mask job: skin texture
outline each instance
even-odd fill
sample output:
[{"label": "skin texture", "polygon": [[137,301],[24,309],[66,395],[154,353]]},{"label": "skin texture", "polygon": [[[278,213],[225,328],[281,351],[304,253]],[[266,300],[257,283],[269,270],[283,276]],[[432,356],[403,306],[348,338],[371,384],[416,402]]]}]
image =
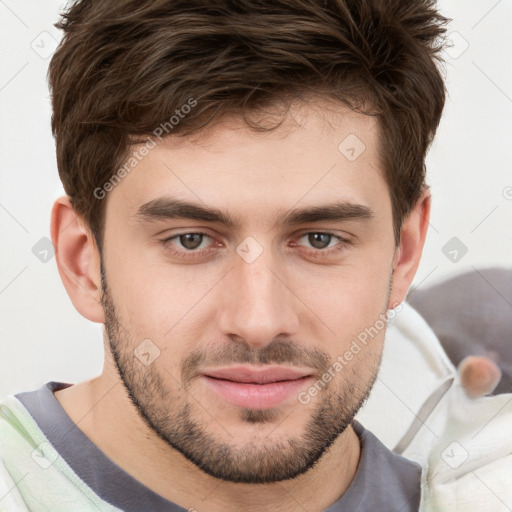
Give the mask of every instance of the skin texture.
[{"label": "skin texture", "polygon": [[[373,384],[381,356],[385,327],[305,405],[295,395],[270,409],[246,409],[228,403],[208,387],[199,373],[206,368],[249,362],[254,367],[277,365],[310,370],[318,380],[350,347],[357,335],[403,301],[419,264],[430,213],[430,194],[425,192],[403,224],[400,248],[394,246],[390,196],[377,155],[377,119],[351,112],[340,104],[294,104],[280,128],[267,134],[251,131],[239,118],[229,117],[186,139],[168,138],[152,150],[107,196],[104,248],[101,261],[92,235],[64,197],[56,200],[52,214],[52,237],[62,280],[77,310],[91,321],[105,323],[105,364],[101,376],[55,393],[57,398],[76,424],[115,462],[154,491],[184,507],[212,512],[242,510],[297,510],[298,503],[309,511],[323,511],[343,494],[354,477],[361,449],[350,422]],[[135,214],[142,205],[157,198],[169,197],[223,210],[237,222],[231,227],[212,221],[182,219],[143,220]],[[371,220],[311,221],[274,227],[274,223],[291,210],[324,205],[345,200],[368,206],[375,213]],[[366,146],[360,157],[351,162],[337,147],[349,134],[355,134]],[[205,232],[197,257],[189,254],[177,234]],[[251,236],[263,251],[248,263],[236,249]],[[149,339],[155,359],[147,366],[134,356],[141,341]],[[333,232],[327,249],[317,249],[308,233]],[[342,246],[337,236],[349,241]]]}]

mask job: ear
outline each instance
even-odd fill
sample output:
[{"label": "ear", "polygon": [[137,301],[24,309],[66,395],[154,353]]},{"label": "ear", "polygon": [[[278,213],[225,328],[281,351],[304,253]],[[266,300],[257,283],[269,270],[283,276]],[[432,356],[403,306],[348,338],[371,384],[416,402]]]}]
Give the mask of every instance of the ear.
[{"label": "ear", "polygon": [[417,202],[413,209],[404,220],[401,231],[401,235],[400,246],[396,248],[395,255],[393,261],[393,276],[388,308],[393,309],[399,304],[404,301],[415,274],[419,265],[428,229],[430,215],[431,201],[430,189],[426,188]]},{"label": "ear", "polygon": [[67,195],[56,200],[53,206],[51,217],[51,236],[55,251],[55,255],[60,276],[68,294],[73,304],[80,314],[91,321],[101,323],[105,322],[101,300],[101,271],[99,254],[94,237],[81,217],[76,214]]}]

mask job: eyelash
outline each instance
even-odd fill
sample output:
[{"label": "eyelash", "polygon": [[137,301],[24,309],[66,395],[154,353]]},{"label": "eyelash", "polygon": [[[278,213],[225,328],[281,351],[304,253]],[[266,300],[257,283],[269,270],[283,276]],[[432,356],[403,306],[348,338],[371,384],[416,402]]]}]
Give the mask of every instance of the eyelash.
[{"label": "eyelash", "polygon": [[[171,241],[180,237],[181,236],[189,234],[202,235],[213,239],[210,234],[200,231],[192,231],[188,232],[183,232],[161,240],[164,249],[176,256],[189,259],[203,256],[212,249],[208,248],[199,250],[186,250],[188,249],[179,250],[175,249]],[[328,235],[339,240],[339,243],[333,247],[324,249],[318,249],[310,248],[306,250],[314,257],[317,256],[334,256],[347,248],[347,246],[352,243],[348,240],[331,232],[323,231],[309,231],[299,235],[298,239],[310,234],[321,234]]]}]

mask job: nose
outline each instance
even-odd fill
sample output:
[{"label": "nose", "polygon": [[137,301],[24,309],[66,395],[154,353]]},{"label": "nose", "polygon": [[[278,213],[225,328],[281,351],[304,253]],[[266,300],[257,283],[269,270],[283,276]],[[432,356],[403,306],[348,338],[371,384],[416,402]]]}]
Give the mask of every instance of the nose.
[{"label": "nose", "polygon": [[223,288],[219,314],[220,328],[223,334],[235,339],[242,338],[246,343],[255,348],[261,348],[271,342],[276,336],[294,336],[298,330],[300,302],[293,292],[292,286],[288,284],[286,276],[271,255],[267,255],[265,251],[256,260],[250,263],[235,255],[234,260],[234,266],[228,274]]}]

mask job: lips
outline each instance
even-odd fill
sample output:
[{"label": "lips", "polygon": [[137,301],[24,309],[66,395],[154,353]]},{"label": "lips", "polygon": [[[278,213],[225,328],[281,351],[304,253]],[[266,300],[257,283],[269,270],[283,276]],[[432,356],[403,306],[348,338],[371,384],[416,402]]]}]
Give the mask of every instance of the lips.
[{"label": "lips", "polygon": [[313,375],[311,371],[275,366],[268,366],[263,368],[243,366],[206,370],[200,375],[209,390],[214,392],[216,396],[233,405],[253,409],[264,409],[277,406],[297,396],[301,389],[311,382]]},{"label": "lips", "polygon": [[208,377],[242,383],[266,384],[275,382],[295,380],[312,375],[311,371],[302,371],[295,369],[283,367],[268,367],[259,369],[239,366],[221,369],[209,370],[202,373]]}]

